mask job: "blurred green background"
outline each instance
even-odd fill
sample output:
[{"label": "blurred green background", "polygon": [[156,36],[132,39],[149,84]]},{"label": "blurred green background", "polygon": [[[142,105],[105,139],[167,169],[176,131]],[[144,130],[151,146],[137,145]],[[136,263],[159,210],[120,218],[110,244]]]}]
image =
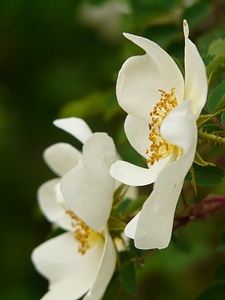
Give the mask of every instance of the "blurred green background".
[{"label": "blurred green background", "polygon": [[[0,0],[0,135],[1,179],[1,244],[0,253],[2,274],[0,296],[1,300],[11,300],[20,299],[27,300],[40,299],[47,289],[47,282],[35,272],[30,260],[31,250],[46,239],[51,227],[38,210],[36,192],[40,184],[54,176],[44,163],[42,157],[43,150],[54,142],[69,141],[74,143],[72,139],[52,125],[52,121],[59,117],[73,116],[84,117],[94,131],[106,131],[115,139],[119,150],[126,160],[138,159],[126,143],[122,128],[125,115],[117,104],[115,94],[115,85],[118,72],[125,58],[143,52],[121,36],[124,31],[148,37],[158,43],[172,55],[182,59],[183,55],[183,44],[182,21],[184,17],[189,21],[191,39],[196,43],[202,56],[207,53],[208,46],[213,39],[225,37],[225,4],[223,0],[210,1],[158,0],[97,1],[67,0]],[[220,231],[224,226],[224,214],[205,221],[198,221],[179,231],[179,236],[185,237],[181,248],[173,241],[168,249],[152,253],[144,266],[138,273],[140,295],[136,298],[124,293],[119,299],[166,299],[184,300],[193,299],[214,280],[214,269],[225,260],[224,251],[216,251],[220,238]],[[213,190],[223,193],[224,183]],[[203,189],[199,196],[205,196],[209,190]]]}]

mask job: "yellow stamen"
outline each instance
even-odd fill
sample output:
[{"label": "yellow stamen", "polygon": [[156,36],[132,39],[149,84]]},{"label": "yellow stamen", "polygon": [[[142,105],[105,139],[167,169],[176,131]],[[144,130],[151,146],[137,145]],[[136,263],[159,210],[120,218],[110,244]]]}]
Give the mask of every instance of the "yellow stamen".
[{"label": "yellow stamen", "polygon": [[147,163],[150,163],[152,165],[157,161],[166,157],[171,154],[175,146],[168,143],[164,140],[160,133],[160,128],[163,121],[170,111],[178,105],[178,102],[175,93],[175,88],[171,88],[169,94],[162,90],[158,90],[161,92],[161,96],[159,102],[156,103],[153,109],[150,113],[151,121],[149,124],[149,128],[150,132],[148,138],[151,143],[149,149],[146,149],[146,154],[151,153],[147,159]]},{"label": "yellow stamen", "polygon": [[80,253],[83,255],[85,254],[87,250],[94,246],[97,241],[97,239],[99,235],[99,233],[93,230],[89,227],[79,218],[70,210],[66,211],[66,212],[71,218],[72,219],[71,224],[74,229],[75,237],[75,238],[79,244],[78,251]]}]

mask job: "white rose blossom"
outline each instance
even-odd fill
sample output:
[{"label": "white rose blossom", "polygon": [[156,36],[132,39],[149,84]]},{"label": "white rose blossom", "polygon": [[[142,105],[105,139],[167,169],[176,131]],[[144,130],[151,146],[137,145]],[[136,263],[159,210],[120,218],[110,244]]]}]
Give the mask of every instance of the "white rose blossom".
[{"label": "white rose blossom", "polygon": [[193,162],[195,154],[197,141],[197,129],[196,122],[206,101],[207,93],[207,80],[205,67],[196,47],[188,38],[189,32],[188,23],[184,20],[183,24],[185,43],[185,55],[184,62],[185,66],[184,77],[175,62],[163,49],[153,42],[145,38],[129,34],[124,35],[145,51],[145,55],[131,57],[124,63],[119,73],[116,90],[119,104],[128,114],[124,126],[126,135],[133,148],[145,158],[148,168],[139,167],[127,162],[119,161],[113,164],[110,171],[112,176],[125,184],[137,186],[147,185],[154,182],[153,191],[144,204],[141,210],[127,225],[125,229],[125,234],[134,240],[135,246],[141,249],[164,248],[168,246],[171,236],[175,209],[183,184],[184,179]]},{"label": "white rose blossom", "polygon": [[65,230],[66,232],[48,240],[36,248],[32,254],[32,260],[37,270],[49,280],[49,290],[41,299],[46,300],[73,300],[81,298],[85,299],[98,300],[102,297],[114,271],[116,262],[116,252],[114,244],[108,231],[107,224],[111,209],[115,187],[115,181],[109,174],[110,165],[116,161],[116,150],[112,139],[105,133],[93,133],[83,120],[77,118],[57,119],[55,125],[71,134],[83,143],[83,149],[82,153],[68,143],[58,143],[51,146],[44,152],[44,159],[50,167],[59,177],[45,183],[38,189],[38,199],[41,210],[49,221]]}]

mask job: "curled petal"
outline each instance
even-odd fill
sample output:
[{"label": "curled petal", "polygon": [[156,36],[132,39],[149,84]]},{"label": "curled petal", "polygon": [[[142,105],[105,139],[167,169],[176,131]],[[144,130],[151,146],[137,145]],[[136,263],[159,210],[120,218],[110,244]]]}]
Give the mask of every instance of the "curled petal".
[{"label": "curled petal", "polygon": [[140,212],[136,215],[131,220],[126,226],[124,230],[125,235],[128,237],[132,239],[135,239],[136,230],[140,215],[141,212]]},{"label": "curled petal", "polygon": [[72,135],[76,138],[83,143],[92,135],[92,131],[91,130],[87,124],[83,119],[71,117],[72,118],[67,118],[55,120],[53,123],[56,126],[67,132]]},{"label": "curled petal", "polygon": [[149,147],[149,143],[150,143],[148,138],[149,136],[149,130],[148,123],[138,118],[131,116],[133,115],[128,115],[126,118],[124,125],[125,132],[128,139],[132,147],[140,154],[144,157],[146,158],[146,154],[145,152]]},{"label": "curled petal", "polygon": [[149,113],[160,99],[160,94],[159,90],[170,91],[171,88],[175,88],[178,101],[181,102],[183,98],[184,82],[181,72],[173,60],[163,49],[153,42],[144,38],[130,34],[124,34],[126,37],[146,51],[146,55],[132,57],[127,60],[123,65],[119,73],[117,83],[116,90],[118,101],[121,107],[128,113],[147,122],[149,119]]},{"label": "curled petal", "polygon": [[34,265],[39,273],[49,280],[49,291],[44,295],[43,300],[65,300],[78,299],[86,293],[92,286],[98,272],[104,249],[104,242],[100,235],[94,246],[87,250],[87,252],[83,255],[78,252],[78,244],[74,237],[74,233],[70,232],[67,232],[45,242],[36,248],[32,254],[32,260]]},{"label": "curled petal", "polygon": [[75,148],[69,144],[65,143],[57,143],[47,148],[44,153],[44,158],[46,162],[49,166],[57,175],[61,176],[63,175],[74,167],[78,162],[81,156],[81,153]]},{"label": "curled petal", "polygon": [[158,193],[167,193],[172,189],[174,185],[178,185],[185,177],[193,162],[196,149],[197,139],[197,129],[195,120],[192,112],[190,99],[186,101],[179,105],[178,107],[171,111],[165,119],[161,126],[161,133],[165,140],[183,149],[182,156],[177,158],[177,160],[167,165],[160,173],[154,186],[154,190]]},{"label": "curled petal", "polygon": [[163,138],[169,143],[177,146],[181,148],[185,153],[189,151],[193,146],[193,143],[196,144],[197,136],[197,129],[195,119],[192,110],[192,100],[186,100],[177,107],[172,110],[167,116],[164,120],[161,126],[160,131]]},{"label": "curled petal", "polygon": [[77,216],[83,220],[87,225],[96,231],[101,232],[109,217],[112,205],[114,189],[115,187],[115,180],[110,175],[109,170],[111,165],[116,159],[116,150],[112,139],[106,133],[95,133],[85,142],[83,149],[83,156],[78,165],[65,175],[63,177],[61,183],[61,188],[64,198],[71,210],[75,212]]},{"label": "curled petal", "polygon": [[116,263],[116,252],[114,244],[110,235],[107,229],[106,228],[104,232],[105,238],[105,243],[103,252],[97,273],[97,275],[92,287],[84,298],[83,300],[97,300],[101,299],[110,280],[114,272],[115,267]]},{"label": "curled petal", "polygon": [[150,167],[150,169],[146,168],[143,168],[132,164],[128,162],[122,161],[119,160],[112,164],[111,168],[110,169],[110,173],[112,177],[125,184],[133,186],[143,186],[151,183],[155,181],[160,171],[165,167],[165,163],[162,160],[158,163]]},{"label": "curled petal", "polygon": [[169,243],[171,238],[174,215],[175,210],[180,193],[183,185],[183,181],[178,184],[179,185],[174,185],[172,190],[168,193],[159,194],[154,191],[152,193],[149,197],[144,204],[142,209],[140,213],[135,217],[136,219],[135,221],[131,220],[131,224],[128,223],[126,231],[131,238],[135,231],[135,246],[140,249],[152,249],[156,248],[161,249],[167,247]]},{"label": "curled petal", "polygon": [[196,47],[188,37],[189,33],[189,27],[185,19],[183,23],[185,42],[185,88],[184,99],[193,99],[193,109],[196,120],[197,120],[199,116],[202,109],[206,102],[208,85],[207,83],[207,79],[205,66],[199,53]]},{"label": "curled petal", "polygon": [[38,200],[39,206],[45,216],[49,221],[54,223],[58,225],[60,227],[66,230],[73,230],[73,228],[71,224],[71,219],[67,213],[65,212],[69,209],[68,208],[65,202],[61,193],[59,185],[60,181],[59,179],[53,179],[43,184],[38,190]]}]

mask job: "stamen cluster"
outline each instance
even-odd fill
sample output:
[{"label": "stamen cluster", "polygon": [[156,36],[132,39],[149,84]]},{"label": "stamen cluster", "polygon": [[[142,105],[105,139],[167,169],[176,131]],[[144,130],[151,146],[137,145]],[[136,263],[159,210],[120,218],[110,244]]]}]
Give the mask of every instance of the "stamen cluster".
[{"label": "stamen cluster", "polygon": [[79,218],[70,210],[69,210],[65,212],[71,217],[72,221],[71,225],[72,225],[73,228],[74,226],[75,238],[79,244],[78,251],[80,253],[83,255],[85,254],[87,250],[93,246],[92,240],[94,239],[90,238],[94,235],[95,235],[99,234],[93,230],[89,227]]},{"label": "stamen cluster", "polygon": [[178,105],[177,99],[175,93],[175,88],[171,88],[169,94],[162,90],[158,90],[162,93],[161,94],[160,100],[156,103],[153,109],[150,113],[151,121],[149,124],[149,129],[150,131],[148,139],[151,143],[149,149],[146,149],[146,154],[151,154],[147,159],[147,163],[150,163],[152,165],[157,161],[169,155],[172,151],[174,146],[166,142],[161,135],[160,130],[161,125],[163,121],[170,111]]}]

